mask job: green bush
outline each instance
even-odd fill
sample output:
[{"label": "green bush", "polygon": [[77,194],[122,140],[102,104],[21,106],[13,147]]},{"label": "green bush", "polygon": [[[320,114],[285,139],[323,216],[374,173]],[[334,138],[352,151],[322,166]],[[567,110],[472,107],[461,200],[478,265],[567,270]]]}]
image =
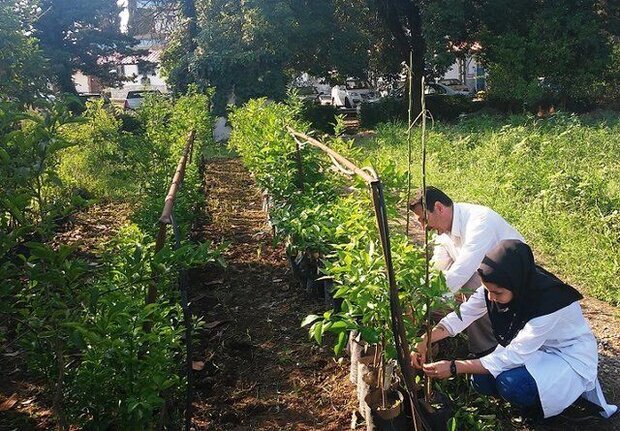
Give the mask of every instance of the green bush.
[{"label": "green bush", "polygon": [[[160,98],[148,99],[136,116],[120,115],[98,103],[89,103],[82,117],[72,116],[62,101],[47,109],[24,114],[10,104],[0,104],[0,170],[6,185],[0,191],[0,310],[4,312],[2,326],[8,325],[25,352],[29,370],[41,377],[60,427],[66,429],[73,423],[87,429],[153,429],[165,400],[179,400],[184,382],[179,364],[184,363],[182,315],[179,304],[178,271],[209,264],[222,265],[221,249],[208,243],[188,244],[183,241],[179,250],[173,250],[171,238],[160,252],[154,253],[155,226],[160,215],[167,190],[190,131],[195,128],[194,158],[186,167],[184,187],[176,198],[174,213],[182,238],[186,238],[196,216],[195,205],[202,200],[199,166],[211,142],[209,95],[191,91],[175,100]],[[71,247],[61,246],[57,251],[43,242],[41,232],[51,233],[54,225],[49,221],[72,203],[84,202],[83,195],[133,202],[135,225],[125,226],[113,240],[96,251],[99,265],[91,265],[73,256]],[[158,288],[158,301],[145,307],[146,292],[153,284]],[[80,191],[70,200],[68,195],[70,189]]]},{"label": "green bush", "polygon": [[[362,103],[360,111],[360,125],[364,128],[373,128],[381,123],[402,121],[406,122],[408,118],[408,102],[406,98],[400,98],[386,97],[376,102],[370,103]],[[435,120],[440,120],[451,121],[456,119],[462,114],[468,114],[476,111],[480,109],[484,106],[484,102],[480,101],[473,101],[469,98],[465,96],[432,96],[426,96],[426,105]]]},{"label": "green bush", "polygon": [[379,123],[407,121],[408,115],[408,106],[406,100],[401,98],[386,97],[372,103],[362,103],[359,114],[360,127],[369,129],[376,127]]},{"label": "green bush", "polygon": [[303,104],[300,114],[300,119],[309,122],[312,129],[323,133],[332,134],[334,133],[334,129],[336,122],[336,115],[339,113],[336,107],[329,105],[320,105],[308,102]]},{"label": "green bush", "polygon": [[158,154],[155,148],[140,136],[122,131],[122,120],[117,117],[114,112],[106,108],[101,101],[89,102],[83,116],[84,122],[65,128],[63,135],[65,139],[75,145],[61,153],[59,175],[65,187],[87,191],[90,195],[101,198],[120,199],[139,195],[144,182],[140,180],[147,176],[151,163],[143,154],[150,153],[155,160]]},{"label": "green bush", "polygon": [[[74,423],[93,429],[152,429],[156,420],[156,413],[164,403],[164,396],[169,398],[180,397],[183,382],[179,367],[183,355],[182,335],[185,329],[174,323],[183,321],[176,286],[177,270],[221,262],[221,250],[206,243],[198,245],[184,244],[177,250],[165,248],[155,255],[153,241],[135,226],[126,226],[106,247],[101,266],[95,273],[89,271],[86,262],[71,257],[71,249],[63,246],[57,251],[40,243],[29,243],[30,256],[27,261],[28,286],[17,293],[17,306],[21,315],[29,317],[17,329],[21,345],[27,351],[30,370],[41,375],[53,396],[54,410],[61,422]],[[157,302],[145,307],[144,300],[147,290],[155,282],[161,297]],[[148,321],[151,330],[144,329]]]},{"label": "green bush", "polygon": [[[330,333],[335,336],[334,352],[338,355],[342,353],[349,331],[357,329],[368,343],[381,343],[385,348],[386,359],[395,357],[392,335],[388,285],[368,185],[357,177],[347,179],[331,170],[332,161],[319,150],[306,144],[301,151],[304,174],[301,183],[295,156],[295,142],[286,129],[287,125],[303,132],[309,125],[296,119],[300,112],[295,104],[290,105],[273,103],[262,100],[253,100],[231,114],[233,129],[229,143],[242,157],[245,163],[254,174],[258,184],[268,192],[271,198],[270,214],[278,236],[286,242],[289,253],[321,258],[324,274],[334,279],[335,287],[334,295],[343,300],[342,312],[329,311],[321,315],[310,315],[302,322],[309,327],[309,335],[321,344],[324,334]],[[416,338],[424,321],[423,310],[428,306],[435,307],[444,302],[441,294],[446,291],[445,283],[439,275],[433,273],[430,289],[423,290],[424,254],[420,249],[410,245],[404,234],[393,232],[392,237],[392,254],[402,299],[415,314],[415,324],[406,318],[408,336],[412,341]],[[406,172],[398,169],[392,161],[383,157],[377,157],[369,163],[380,175],[387,190],[386,200],[390,217],[394,217],[405,187]],[[326,144],[354,161],[359,161],[360,154],[351,142],[336,136]],[[336,130],[342,128],[342,123],[337,123]]]},{"label": "green bush", "polygon": [[62,151],[76,144],[66,139],[63,135],[64,130],[83,120],[72,116],[63,102],[59,101],[40,110],[23,112],[16,104],[0,102],[0,177],[2,181],[0,192],[0,233],[37,224],[40,231],[49,232],[55,219],[67,210],[67,194],[64,189],[62,181],[58,174],[58,167]]}]

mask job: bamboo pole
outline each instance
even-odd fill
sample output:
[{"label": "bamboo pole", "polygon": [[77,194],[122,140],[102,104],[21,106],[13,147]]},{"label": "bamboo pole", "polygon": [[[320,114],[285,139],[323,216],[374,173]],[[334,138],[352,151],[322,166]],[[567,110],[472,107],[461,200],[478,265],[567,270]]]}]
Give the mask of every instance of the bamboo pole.
[{"label": "bamboo pole", "polygon": [[[164,201],[164,206],[160,217],[158,221],[159,225],[155,248],[155,253],[159,252],[164,247],[167,234],[167,225],[172,224],[172,212],[176,195],[183,181],[188,157],[191,152],[195,138],[195,130],[191,130],[188,136],[186,144],[182,155],[180,158],[169,189]],[[146,305],[151,304],[155,302],[157,298],[157,290],[156,281],[153,281],[150,285],[147,292]]]}]

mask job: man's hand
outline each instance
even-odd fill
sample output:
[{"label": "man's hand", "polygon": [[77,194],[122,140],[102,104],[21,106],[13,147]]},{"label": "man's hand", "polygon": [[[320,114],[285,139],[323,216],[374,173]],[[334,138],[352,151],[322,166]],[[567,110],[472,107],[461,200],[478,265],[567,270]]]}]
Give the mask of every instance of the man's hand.
[{"label": "man's hand", "polygon": [[418,344],[415,350],[411,354],[411,364],[414,368],[418,369],[422,369],[423,365],[426,360],[427,344],[425,336]]},{"label": "man's hand", "polygon": [[451,376],[450,365],[450,361],[441,361],[428,364],[423,364],[424,373],[428,376],[432,378],[439,379],[443,379],[447,378]]}]

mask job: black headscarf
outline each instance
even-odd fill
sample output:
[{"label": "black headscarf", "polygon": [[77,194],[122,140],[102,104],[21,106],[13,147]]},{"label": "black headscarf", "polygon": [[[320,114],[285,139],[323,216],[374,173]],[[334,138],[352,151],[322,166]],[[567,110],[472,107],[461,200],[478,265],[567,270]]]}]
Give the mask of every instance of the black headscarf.
[{"label": "black headscarf", "polygon": [[535,265],[533,255],[529,246],[517,240],[504,240],[488,253],[483,260],[478,271],[482,281],[494,283],[503,288],[510,290],[515,297],[507,304],[498,304],[489,300],[487,291],[485,289],[485,299],[494,334],[502,346],[507,346],[530,319],[550,314],[582,299],[582,295],[572,287],[564,283],[555,276],[539,266]]}]

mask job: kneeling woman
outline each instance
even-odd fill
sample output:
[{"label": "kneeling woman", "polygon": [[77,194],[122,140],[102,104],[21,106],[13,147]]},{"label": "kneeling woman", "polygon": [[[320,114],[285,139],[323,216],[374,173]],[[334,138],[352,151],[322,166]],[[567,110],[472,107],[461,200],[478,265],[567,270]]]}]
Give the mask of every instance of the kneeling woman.
[{"label": "kneeling woman", "polygon": [[616,412],[617,407],[606,403],[597,376],[598,357],[596,340],[583,316],[579,301],[582,297],[576,290],[542,268],[535,265],[531,249],[524,243],[514,240],[505,240],[486,255],[478,271],[484,284],[460,307],[460,318],[454,311],[443,318],[431,332],[432,343],[460,333],[474,321],[488,313],[499,345],[493,352],[479,359],[444,361],[422,364],[426,351],[426,339],[419,343],[411,358],[413,367],[422,368],[429,377],[441,379],[464,373],[473,374],[473,386],[481,393],[500,396],[520,408],[541,408],[545,418],[559,414],[581,396],[601,407],[601,415],[607,418]]}]

